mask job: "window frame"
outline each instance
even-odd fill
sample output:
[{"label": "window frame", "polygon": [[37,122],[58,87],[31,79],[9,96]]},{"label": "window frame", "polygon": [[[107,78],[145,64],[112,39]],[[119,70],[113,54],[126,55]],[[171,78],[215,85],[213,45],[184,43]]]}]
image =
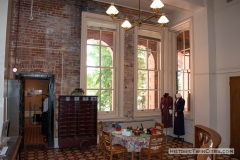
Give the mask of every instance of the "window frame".
[{"label": "window frame", "polygon": [[123,117],[123,113],[124,105],[123,100],[124,72],[124,54],[123,50],[120,49],[124,47],[124,30],[120,27],[120,23],[118,22],[114,22],[110,17],[102,15],[91,13],[86,12],[82,12],[81,41],[81,46],[80,75],[80,87],[86,90],[86,66],[87,44],[87,32],[88,26],[87,28],[88,21],[94,22],[98,23],[98,22],[106,26],[110,25],[111,26],[116,26],[115,45],[114,43],[115,49],[115,57],[113,57],[113,65],[114,71],[115,73],[113,78],[115,82],[113,87],[114,89],[113,95],[114,99],[113,107],[115,110],[115,112],[110,112],[106,111],[102,112],[98,112],[98,119],[119,118]]},{"label": "window frame", "polygon": [[[170,28],[170,30],[172,34],[171,38],[173,39],[172,42],[172,50],[173,62],[172,60],[173,66],[173,73],[174,73],[172,77],[173,77],[173,93],[176,94],[177,92],[178,91],[176,86],[177,86],[176,76],[177,76],[176,74],[178,70],[177,67],[178,66],[177,63],[177,37],[180,33],[184,31],[189,30],[190,44],[190,68],[190,90],[189,90],[191,94],[190,99],[190,111],[184,111],[185,118],[190,119],[194,119],[194,114],[195,110],[194,103],[195,98],[194,97],[195,93],[194,95],[194,60],[193,43],[193,20],[194,19],[190,18]],[[187,103],[187,101],[185,98],[185,103]]]},{"label": "window frame", "polygon": [[[139,28],[140,27],[135,27],[134,30],[134,79],[136,79],[136,81],[134,81],[134,117],[147,117],[158,116],[161,114],[161,110],[160,109],[144,110],[137,110],[137,90],[138,68],[138,38],[140,30],[147,30],[150,32],[158,32],[160,33],[160,37],[157,39],[160,39],[160,43],[159,48],[160,55],[158,58],[158,64],[159,76],[158,80],[159,88],[159,94],[158,92],[159,97],[158,102],[160,106],[160,100],[161,96],[159,96],[163,94],[163,80],[164,82],[163,73],[163,60],[162,55],[163,57],[162,46],[162,42],[163,40],[161,34],[162,36],[162,29],[158,27],[149,26],[145,25],[143,25]],[[150,35],[149,37],[151,37]]]}]

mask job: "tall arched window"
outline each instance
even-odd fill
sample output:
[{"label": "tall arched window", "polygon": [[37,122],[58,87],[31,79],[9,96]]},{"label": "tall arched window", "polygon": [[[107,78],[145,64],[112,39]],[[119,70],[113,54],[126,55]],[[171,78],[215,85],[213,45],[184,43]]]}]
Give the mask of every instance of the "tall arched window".
[{"label": "tall arched window", "polygon": [[136,115],[144,114],[145,116],[148,114],[155,114],[160,112],[159,108],[160,82],[161,77],[160,66],[160,56],[161,58],[160,51],[160,33],[158,32],[153,31],[149,30],[139,29],[139,33],[137,39],[137,53],[135,59],[136,64],[137,64],[135,69],[136,73],[135,72],[136,76],[135,84],[136,88],[135,92],[136,98],[135,102],[136,106]]},{"label": "tall arched window", "polygon": [[87,72],[86,77],[87,75],[86,87],[86,91],[87,95],[94,95],[98,96],[98,111],[112,111],[114,110],[113,105],[113,89],[114,79],[113,54],[114,32],[115,31],[106,30],[99,28],[92,29],[90,26],[87,31],[87,43],[86,68]]},{"label": "tall arched window", "polygon": [[182,96],[185,100],[186,101],[184,111],[190,111],[190,85],[190,77],[191,72],[190,67],[190,37],[189,30],[188,30],[181,32],[177,37],[177,63],[176,84],[177,93],[181,93]]},{"label": "tall arched window", "polygon": [[91,13],[83,12],[82,25],[81,56],[80,79],[80,87],[84,89],[86,95],[94,95],[98,96],[98,119],[105,118],[111,118],[116,117],[123,116],[123,110],[124,106],[123,101],[123,69],[124,65],[123,60],[124,60],[123,47],[123,34],[124,30],[120,28],[120,24],[118,22],[114,22],[106,16]]}]

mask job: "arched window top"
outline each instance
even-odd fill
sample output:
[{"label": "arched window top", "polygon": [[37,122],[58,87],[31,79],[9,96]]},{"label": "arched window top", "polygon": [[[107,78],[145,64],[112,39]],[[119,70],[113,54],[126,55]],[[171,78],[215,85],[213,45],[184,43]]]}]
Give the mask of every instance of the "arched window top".
[{"label": "arched window top", "polygon": [[184,31],[178,34],[177,39],[177,50],[180,51],[185,49],[189,49],[190,47],[190,41],[189,30],[185,30],[187,31]]}]

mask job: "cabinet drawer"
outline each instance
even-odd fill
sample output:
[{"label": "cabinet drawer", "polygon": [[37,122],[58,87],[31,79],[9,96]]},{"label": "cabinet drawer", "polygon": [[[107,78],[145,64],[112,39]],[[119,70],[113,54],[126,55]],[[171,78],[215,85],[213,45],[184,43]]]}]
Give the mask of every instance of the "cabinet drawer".
[{"label": "cabinet drawer", "polygon": [[70,96],[68,95],[64,96],[60,95],[59,98],[58,122],[58,134],[59,146],[60,148],[73,147],[80,147],[82,143],[82,145],[96,145],[97,143],[97,97],[95,96]]},{"label": "cabinet drawer", "polygon": [[60,121],[58,122],[77,122],[78,121],[78,117],[76,116],[71,117],[69,116],[63,115],[65,116],[59,116],[58,120]]}]

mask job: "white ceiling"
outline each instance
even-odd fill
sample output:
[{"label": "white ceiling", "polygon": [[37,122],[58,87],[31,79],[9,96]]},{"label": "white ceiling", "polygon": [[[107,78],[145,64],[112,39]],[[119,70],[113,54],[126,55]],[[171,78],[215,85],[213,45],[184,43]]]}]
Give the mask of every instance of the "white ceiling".
[{"label": "white ceiling", "polygon": [[[169,15],[178,10],[184,10],[193,11],[193,12],[203,7],[204,5],[204,0],[161,0],[164,4],[163,10],[160,12],[167,14],[165,15]],[[112,2],[116,5],[123,6],[129,8],[138,9],[139,7],[138,2],[139,4],[139,0],[94,0],[97,1],[108,3],[110,4]],[[152,12],[150,10],[150,6],[152,2],[152,0],[140,0],[140,7],[142,11]]]}]

